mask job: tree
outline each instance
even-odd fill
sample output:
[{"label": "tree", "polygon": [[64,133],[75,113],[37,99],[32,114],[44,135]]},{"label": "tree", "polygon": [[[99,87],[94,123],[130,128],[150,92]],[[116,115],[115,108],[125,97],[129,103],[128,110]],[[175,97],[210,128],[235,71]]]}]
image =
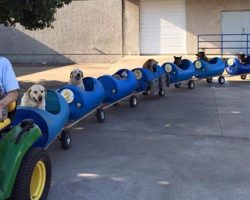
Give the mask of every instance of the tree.
[{"label": "tree", "polygon": [[0,0],[0,24],[4,24],[6,26],[13,26],[18,23],[19,23],[27,29],[31,30],[42,29],[46,28],[53,27],[52,24],[55,20],[55,14],[57,10],[57,9],[61,8],[65,5],[69,4],[72,0]]}]

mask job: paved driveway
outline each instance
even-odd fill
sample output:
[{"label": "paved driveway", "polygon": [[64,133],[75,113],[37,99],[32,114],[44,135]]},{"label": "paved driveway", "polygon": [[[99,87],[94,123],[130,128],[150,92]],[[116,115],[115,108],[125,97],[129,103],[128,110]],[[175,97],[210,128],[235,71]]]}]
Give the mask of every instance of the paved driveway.
[{"label": "paved driveway", "polygon": [[[250,111],[250,86],[249,79],[243,82],[239,81],[229,81],[223,87],[216,83],[209,85],[204,81],[199,82],[194,90],[169,88],[166,98],[140,96],[138,108],[130,108],[127,102],[123,102],[106,111],[107,118],[105,124],[98,124],[94,116],[90,116],[71,129],[73,142],[71,150],[65,151],[61,150],[59,141],[55,141],[49,150],[53,164],[53,174],[49,200],[192,200],[250,200],[250,125],[249,121]],[[56,88],[63,82],[47,82],[46,87]],[[25,89],[26,83],[22,83]]]}]

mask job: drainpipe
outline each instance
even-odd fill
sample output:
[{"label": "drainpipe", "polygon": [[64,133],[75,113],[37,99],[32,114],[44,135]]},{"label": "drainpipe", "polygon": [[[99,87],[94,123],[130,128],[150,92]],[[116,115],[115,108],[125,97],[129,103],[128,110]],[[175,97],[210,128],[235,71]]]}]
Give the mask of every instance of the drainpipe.
[{"label": "drainpipe", "polygon": [[125,24],[124,19],[125,21],[125,0],[121,0],[122,8],[122,55],[123,57],[125,53],[124,50],[124,45],[125,35],[124,30]]}]

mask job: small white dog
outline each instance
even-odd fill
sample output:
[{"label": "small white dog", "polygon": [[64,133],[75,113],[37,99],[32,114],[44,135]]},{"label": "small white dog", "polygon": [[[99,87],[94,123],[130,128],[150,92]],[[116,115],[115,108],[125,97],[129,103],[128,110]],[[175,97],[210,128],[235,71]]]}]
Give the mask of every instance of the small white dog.
[{"label": "small white dog", "polygon": [[24,94],[21,99],[21,106],[27,106],[39,108],[45,110],[46,102],[45,103],[46,92],[47,94],[45,87],[41,86],[43,85],[36,84],[34,85],[32,85]]},{"label": "small white dog", "polygon": [[78,69],[73,69],[75,70],[71,71],[70,76],[69,84],[75,85],[76,86],[83,90],[85,90],[84,83],[83,85],[83,80],[82,80],[84,76],[83,77],[83,73],[82,70]]}]

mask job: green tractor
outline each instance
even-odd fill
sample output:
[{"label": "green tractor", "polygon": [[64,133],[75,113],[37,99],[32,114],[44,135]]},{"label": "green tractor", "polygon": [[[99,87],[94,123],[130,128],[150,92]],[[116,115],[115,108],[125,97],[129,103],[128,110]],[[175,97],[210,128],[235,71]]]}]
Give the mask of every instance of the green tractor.
[{"label": "green tractor", "polygon": [[16,126],[11,126],[11,122],[15,113],[16,103],[12,103],[8,109],[9,113],[9,117],[2,122],[0,122],[0,200],[46,200],[49,191],[51,180],[51,163],[50,158],[45,148],[35,147],[34,144],[42,135],[40,128],[31,120],[24,120]]}]

